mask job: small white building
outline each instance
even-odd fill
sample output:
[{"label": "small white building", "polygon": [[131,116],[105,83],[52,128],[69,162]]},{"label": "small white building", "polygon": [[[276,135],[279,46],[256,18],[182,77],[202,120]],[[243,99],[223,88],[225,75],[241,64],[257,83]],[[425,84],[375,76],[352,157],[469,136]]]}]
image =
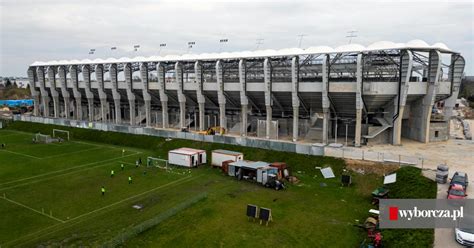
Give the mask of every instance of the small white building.
[{"label": "small white building", "polygon": [[199,165],[207,163],[206,162],[206,152],[207,151],[203,150],[188,148],[178,148],[180,149],[170,150],[168,153],[168,160],[169,164],[182,166],[189,167],[195,167]]},{"label": "small white building", "polygon": [[224,150],[218,149],[220,150],[213,150],[211,155],[212,159],[211,165],[213,166],[222,167],[222,162],[230,160],[235,162],[236,161],[243,160],[244,156],[243,153],[234,151]]}]

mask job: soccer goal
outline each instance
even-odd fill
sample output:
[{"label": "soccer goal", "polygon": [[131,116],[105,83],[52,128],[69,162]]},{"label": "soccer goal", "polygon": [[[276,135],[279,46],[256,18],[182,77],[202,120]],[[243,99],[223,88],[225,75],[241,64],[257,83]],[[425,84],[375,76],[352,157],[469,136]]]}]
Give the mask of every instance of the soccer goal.
[{"label": "soccer goal", "polygon": [[168,160],[157,158],[151,157],[147,157],[147,167],[157,167],[163,169],[168,169]]},{"label": "soccer goal", "polygon": [[36,143],[45,143],[43,144],[51,143],[55,141],[50,135],[40,134],[42,133],[35,133],[33,137],[33,142]]},{"label": "soccer goal", "polygon": [[60,137],[60,139],[69,141],[70,139],[70,135],[69,131],[58,129],[53,129],[53,138],[59,139]]}]

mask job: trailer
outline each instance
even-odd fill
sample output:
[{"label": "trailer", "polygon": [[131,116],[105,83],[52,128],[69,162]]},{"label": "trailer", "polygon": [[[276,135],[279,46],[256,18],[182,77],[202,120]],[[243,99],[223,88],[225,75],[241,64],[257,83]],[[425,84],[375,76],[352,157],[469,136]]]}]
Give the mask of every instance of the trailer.
[{"label": "trailer", "polygon": [[212,159],[211,165],[214,166],[218,167],[222,167],[223,162],[231,160],[232,161],[236,161],[243,160],[244,156],[243,153],[234,151],[224,150],[218,149],[220,150],[213,150],[211,155]]},{"label": "trailer", "polygon": [[168,153],[168,160],[169,164],[187,167],[195,167],[206,163],[206,152],[207,151],[203,150],[188,148],[178,148],[180,149],[170,150]]},{"label": "trailer", "polygon": [[251,161],[240,160],[240,161],[233,162],[228,164],[228,175],[233,176],[240,180],[245,179],[243,180],[255,181],[265,186],[267,186],[277,180],[278,168],[272,167],[271,168],[270,163],[259,161],[255,162]]}]

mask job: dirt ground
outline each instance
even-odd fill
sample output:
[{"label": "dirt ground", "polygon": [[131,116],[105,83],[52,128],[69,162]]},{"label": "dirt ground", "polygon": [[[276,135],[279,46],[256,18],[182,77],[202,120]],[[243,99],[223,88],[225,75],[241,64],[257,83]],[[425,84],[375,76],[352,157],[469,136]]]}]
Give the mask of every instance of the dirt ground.
[{"label": "dirt ground", "polygon": [[389,174],[392,172],[396,171],[399,167],[398,165],[393,165],[389,164],[370,161],[366,161],[349,159],[345,159],[347,168],[358,173],[365,174],[373,173],[381,176]]}]

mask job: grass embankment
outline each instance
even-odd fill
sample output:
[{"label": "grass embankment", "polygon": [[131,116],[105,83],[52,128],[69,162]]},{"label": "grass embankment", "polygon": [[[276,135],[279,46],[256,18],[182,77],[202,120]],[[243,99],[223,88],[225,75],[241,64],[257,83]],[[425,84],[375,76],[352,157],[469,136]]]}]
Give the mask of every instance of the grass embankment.
[{"label": "grass embankment", "polygon": [[[437,194],[437,186],[435,182],[423,176],[420,169],[413,167],[403,167],[397,171],[397,182],[389,185],[390,193],[390,198],[413,199],[435,199]],[[387,229],[381,231],[384,238],[384,243],[386,248],[395,247],[432,247],[434,240],[434,229]]]}]

